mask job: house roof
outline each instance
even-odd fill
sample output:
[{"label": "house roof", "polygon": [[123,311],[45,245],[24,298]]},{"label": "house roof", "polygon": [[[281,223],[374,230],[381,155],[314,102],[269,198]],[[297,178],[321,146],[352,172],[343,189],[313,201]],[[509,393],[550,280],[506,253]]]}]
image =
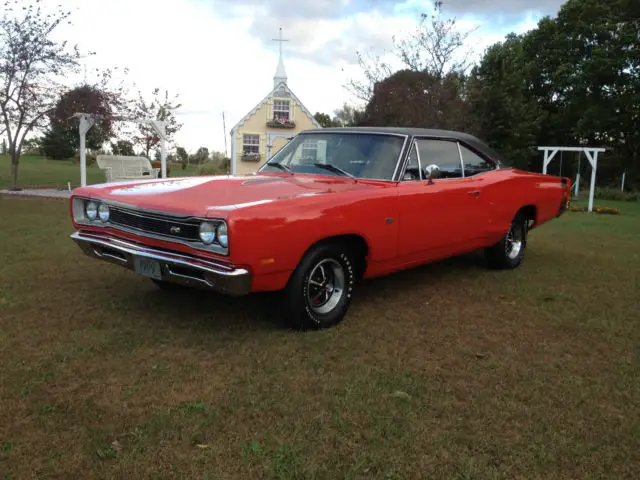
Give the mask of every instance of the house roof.
[{"label": "house roof", "polygon": [[293,98],[295,102],[299,105],[301,109],[312,121],[315,126],[321,128],[321,125],[317,122],[312,114],[306,108],[291,90],[284,80],[275,86],[273,90],[265,97],[252,109],[231,129],[231,133],[234,133],[238,127],[242,125],[258,111],[268,100],[274,96],[284,96]]}]

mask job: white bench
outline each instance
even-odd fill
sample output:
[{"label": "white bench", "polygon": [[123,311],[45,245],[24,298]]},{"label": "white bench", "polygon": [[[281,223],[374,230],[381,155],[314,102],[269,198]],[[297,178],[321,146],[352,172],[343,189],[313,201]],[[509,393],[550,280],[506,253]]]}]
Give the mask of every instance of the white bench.
[{"label": "white bench", "polygon": [[98,155],[96,161],[99,168],[105,172],[107,183],[121,180],[157,178],[160,168],[153,168],[149,159],[145,157],[135,156],[109,155]]}]

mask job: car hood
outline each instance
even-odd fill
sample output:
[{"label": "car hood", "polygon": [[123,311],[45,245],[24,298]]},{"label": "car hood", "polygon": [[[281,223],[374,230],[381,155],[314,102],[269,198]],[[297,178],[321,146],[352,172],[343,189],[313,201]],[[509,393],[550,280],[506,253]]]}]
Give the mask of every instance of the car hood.
[{"label": "car hood", "polygon": [[371,186],[351,179],[330,176],[278,175],[253,175],[249,176],[204,176],[122,182],[96,185],[76,190],[77,195],[93,197],[139,209],[198,216],[224,216],[234,210],[287,199],[356,189],[371,188]]}]

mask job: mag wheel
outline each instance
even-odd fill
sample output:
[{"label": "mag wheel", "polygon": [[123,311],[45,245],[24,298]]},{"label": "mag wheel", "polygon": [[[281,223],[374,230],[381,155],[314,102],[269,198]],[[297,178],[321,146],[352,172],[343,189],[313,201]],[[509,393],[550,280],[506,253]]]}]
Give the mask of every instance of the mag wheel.
[{"label": "mag wheel", "polygon": [[518,267],[523,261],[527,243],[527,233],[528,224],[526,216],[519,212],[514,218],[508,230],[502,240],[495,245],[485,250],[485,257],[488,263],[491,268],[506,269],[512,269]]},{"label": "mag wheel", "polygon": [[354,266],[349,251],[338,244],[322,244],[314,247],[305,255],[293,274],[285,290],[285,312],[290,323],[293,327],[301,329],[319,329],[333,326],[342,321],[348,309],[355,280]]}]

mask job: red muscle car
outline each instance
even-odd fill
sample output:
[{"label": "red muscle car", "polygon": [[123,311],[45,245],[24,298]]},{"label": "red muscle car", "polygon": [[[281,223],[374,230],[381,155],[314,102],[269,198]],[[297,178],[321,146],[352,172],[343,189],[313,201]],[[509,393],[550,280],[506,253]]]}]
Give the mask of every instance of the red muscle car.
[{"label": "red muscle car", "polygon": [[74,189],[70,204],[75,233],[71,236],[87,255],[125,267],[153,280],[161,288],[180,286],[200,287],[235,296],[264,291],[282,291],[287,318],[298,328],[321,328],[335,325],[345,317],[356,282],[483,248],[488,266],[510,270],[523,261],[529,231],[562,214],[570,202],[570,181],[566,178],[523,171],[509,167],[499,155],[474,136],[458,132],[412,128],[321,128],[299,133],[254,174],[245,176],[216,176],[142,180],[96,185]]}]

